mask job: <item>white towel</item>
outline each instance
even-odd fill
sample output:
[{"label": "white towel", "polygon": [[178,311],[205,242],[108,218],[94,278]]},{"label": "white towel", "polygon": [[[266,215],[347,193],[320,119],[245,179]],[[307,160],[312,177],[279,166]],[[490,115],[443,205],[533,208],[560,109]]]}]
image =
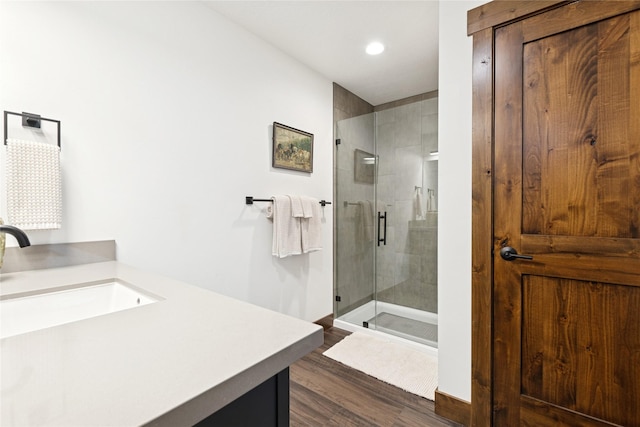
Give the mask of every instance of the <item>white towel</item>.
[{"label": "white towel", "polygon": [[311,218],[314,216],[313,214],[316,206],[319,205],[319,201],[317,199],[306,196],[300,196],[301,202],[302,204],[303,218]]},{"label": "white towel", "polygon": [[304,218],[301,219],[302,229],[302,245],[303,253],[322,250],[322,236],[321,207],[318,199],[302,196],[302,204],[305,211]]},{"label": "white towel", "polygon": [[291,201],[291,209],[292,217],[296,218],[300,218],[304,216],[303,208],[302,203],[301,197],[297,195],[288,195]]},{"label": "white towel", "polygon": [[60,148],[56,145],[31,141],[7,139],[7,172],[7,222],[24,230],[46,229],[60,229],[62,222],[62,205],[60,159]]},{"label": "white towel", "polygon": [[437,211],[437,207],[435,205],[435,190],[433,189],[428,189],[427,212],[428,211],[430,212]]},{"label": "white towel", "polygon": [[375,234],[373,226],[373,221],[374,215],[371,201],[357,201],[358,209],[357,216],[359,228],[361,235],[365,242],[369,242],[373,240]]},{"label": "white towel", "polygon": [[416,188],[416,194],[415,205],[416,203],[415,210],[415,219],[418,220],[423,219],[422,199],[421,192],[422,191],[420,188]]},{"label": "white towel", "polygon": [[273,203],[267,209],[267,217],[273,221],[272,255],[282,258],[292,255],[297,255],[302,253],[301,239],[301,224],[300,219],[292,217],[291,198],[288,196],[272,196]]},{"label": "white towel", "polygon": [[[0,270],[2,267],[3,263],[3,259],[5,251],[5,247],[6,239],[5,233],[0,233]],[[0,218],[0,225],[4,224],[2,218]]]}]

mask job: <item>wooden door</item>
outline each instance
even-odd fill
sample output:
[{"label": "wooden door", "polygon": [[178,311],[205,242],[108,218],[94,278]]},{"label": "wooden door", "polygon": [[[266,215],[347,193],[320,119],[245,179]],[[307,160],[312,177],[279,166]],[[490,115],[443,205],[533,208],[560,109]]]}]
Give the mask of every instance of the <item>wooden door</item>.
[{"label": "wooden door", "polygon": [[[495,29],[493,232],[493,422],[500,426],[572,426],[611,425],[640,426],[640,14],[638,2],[606,2],[581,1]],[[506,261],[499,255],[502,247],[510,247],[534,259]]]}]

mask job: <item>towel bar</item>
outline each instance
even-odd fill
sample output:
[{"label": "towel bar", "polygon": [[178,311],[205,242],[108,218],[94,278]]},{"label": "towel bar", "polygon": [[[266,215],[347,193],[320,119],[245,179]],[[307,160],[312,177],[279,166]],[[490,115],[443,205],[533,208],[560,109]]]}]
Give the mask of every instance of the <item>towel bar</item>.
[{"label": "towel bar", "polygon": [[[245,198],[245,202],[247,205],[251,205],[255,202],[273,202],[273,200],[271,199],[259,199],[255,198],[252,196],[246,196]],[[332,203],[324,200],[320,200],[319,203],[323,207],[327,205]]]},{"label": "towel bar", "polygon": [[61,149],[61,142],[60,121],[58,120],[50,119],[42,117],[36,114],[26,113],[19,113],[4,111],[4,145],[7,145],[8,131],[8,115],[13,115],[22,117],[22,126],[27,127],[37,128],[41,128],[41,121],[46,121],[56,123],[58,131],[57,136],[57,144]]}]

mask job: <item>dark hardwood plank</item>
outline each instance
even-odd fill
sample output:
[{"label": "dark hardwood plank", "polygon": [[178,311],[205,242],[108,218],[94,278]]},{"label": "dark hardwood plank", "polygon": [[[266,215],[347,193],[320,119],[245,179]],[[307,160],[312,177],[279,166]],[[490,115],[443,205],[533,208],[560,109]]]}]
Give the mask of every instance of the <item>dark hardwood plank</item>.
[{"label": "dark hardwood plank", "polygon": [[290,367],[291,389],[290,406],[291,426],[342,426],[434,427],[459,426],[461,425],[435,414],[433,402],[385,383],[322,355],[323,352],[351,333],[334,327],[325,330],[325,341],[323,345],[294,364]]}]

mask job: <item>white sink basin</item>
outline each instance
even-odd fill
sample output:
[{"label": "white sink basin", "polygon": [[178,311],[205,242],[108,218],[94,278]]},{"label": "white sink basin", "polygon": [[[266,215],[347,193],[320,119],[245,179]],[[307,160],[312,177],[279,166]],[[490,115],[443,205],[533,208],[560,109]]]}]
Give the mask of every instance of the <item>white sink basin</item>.
[{"label": "white sink basin", "polygon": [[55,290],[26,296],[6,297],[0,301],[0,339],[28,332],[99,316],[156,302],[161,299],[136,289],[130,285],[116,279],[111,279],[107,281],[76,286],[62,290]]}]

